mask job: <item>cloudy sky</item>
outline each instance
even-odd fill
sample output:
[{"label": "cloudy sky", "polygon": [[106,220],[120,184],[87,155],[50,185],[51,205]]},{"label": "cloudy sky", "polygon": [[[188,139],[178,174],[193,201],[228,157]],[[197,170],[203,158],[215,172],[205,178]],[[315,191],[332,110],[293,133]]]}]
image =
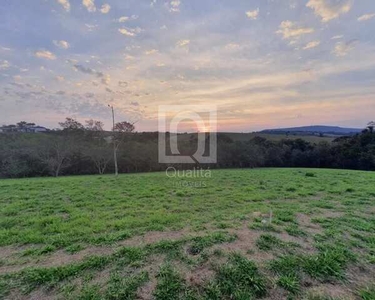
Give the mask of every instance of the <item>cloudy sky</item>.
[{"label": "cloudy sky", "polygon": [[137,131],[157,130],[158,105],[181,104],[214,104],[218,106],[219,131],[249,131],[275,127],[320,124],[360,127],[375,118],[375,0],[369,0],[105,0],[2,0],[0,10],[0,124],[8,124],[22,120],[31,121],[53,128],[68,115],[81,121],[92,118],[102,120],[110,128],[111,115],[107,105],[115,105],[118,119],[138,120]]}]

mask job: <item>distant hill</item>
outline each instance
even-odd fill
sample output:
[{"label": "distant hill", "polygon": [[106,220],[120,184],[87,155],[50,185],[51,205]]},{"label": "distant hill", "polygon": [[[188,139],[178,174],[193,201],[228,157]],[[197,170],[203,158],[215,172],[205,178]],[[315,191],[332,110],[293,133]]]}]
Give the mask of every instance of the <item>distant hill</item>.
[{"label": "distant hill", "polygon": [[312,125],[314,126],[307,126],[287,128],[268,129],[261,131],[261,133],[276,134],[300,134],[300,133],[312,135],[331,135],[338,136],[349,135],[353,135],[361,132],[363,129],[353,128],[345,128],[334,126]]}]

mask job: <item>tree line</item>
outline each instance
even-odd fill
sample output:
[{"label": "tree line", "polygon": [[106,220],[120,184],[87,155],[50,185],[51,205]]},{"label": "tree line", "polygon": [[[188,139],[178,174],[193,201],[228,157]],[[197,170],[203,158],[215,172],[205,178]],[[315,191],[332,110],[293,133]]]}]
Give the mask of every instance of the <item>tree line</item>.
[{"label": "tree line", "polygon": [[[72,118],[68,118],[63,122],[59,123],[62,130],[36,134],[16,133],[0,134],[0,178],[7,178],[95,174],[114,173],[114,150],[117,155],[118,168],[120,173],[162,171],[171,166],[179,169],[195,167],[212,168],[300,167],[323,168],[337,168],[367,170],[375,170],[375,139],[374,126],[370,125],[362,133],[352,136],[336,138],[332,143],[324,141],[315,143],[300,139],[281,139],[277,141],[273,141],[257,136],[246,141],[238,141],[233,139],[230,134],[218,133],[217,143],[218,163],[205,166],[199,165],[167,165],[158,163],[158,132],[136,133],[134,125],[125,121],[115,124],[112,132],[104,131],[102,122],[95,120],[87,120],[84,125]],[[180,152],[185,155],[194,154],[197,143],[197,134],[180,134],[178,138]]]}]

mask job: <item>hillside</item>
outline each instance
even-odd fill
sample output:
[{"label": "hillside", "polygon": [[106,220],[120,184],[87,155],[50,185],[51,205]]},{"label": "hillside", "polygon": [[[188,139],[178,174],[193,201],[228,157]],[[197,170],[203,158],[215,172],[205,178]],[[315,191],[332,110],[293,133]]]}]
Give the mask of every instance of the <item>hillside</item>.
[{"label": "hillside", "polygon": [[167,177],[164,172],[114,176],[79,176],[73,177],[0,180],[0,299],[131,299],[180,300],[241,299],[374,299],[375,258],[374,254],[375,204],[374,172],[316,169],[254,169],[250,170],[218,170],[205,177]]},{"label": "hillside", "polygon": [[297,133],[315,135],[323,134],[328,135],[337,135],[335,136],[351,135],[359,133],[363,130],[362,129],[354,128],[344,128],[336,126],[329,126],[316,125],[312,126],[304,126],[300,127],[284,128],[268,129],[261,131],[262,133],[279,134],[291,133],[295,134]]}]

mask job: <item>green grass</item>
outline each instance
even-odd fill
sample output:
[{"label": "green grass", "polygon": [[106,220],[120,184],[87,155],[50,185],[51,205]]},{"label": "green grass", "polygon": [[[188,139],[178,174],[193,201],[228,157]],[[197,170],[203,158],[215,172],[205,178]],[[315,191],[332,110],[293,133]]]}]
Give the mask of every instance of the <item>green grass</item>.
[{"label": "green grass", "polygon": [[257,247],[261,250],[265,251],[277,249],[288,249],[292,250],[293,248],[298,247],[298,244],[293,243],[289,242],[285,242],[274,236],[269,234],[262,234],[256,242]]},{"label": "green grass", "polygon": [[[155,299],[256,299],[270,294],[275,287],[285,290],[291,298],[312,299],[329,299],[329,295],[311,296],[303,281],[309,280],[319,284],[329,282],[338,285],[344,284],[351,266],[356,266],[366,274],[375,274],[375,173],[343,170],[271,169],[248,170],[213,170],[211,178],[169,178],[163,173],[121,175],[117,178],[110,176],[88,176],[7,180],[0,180],[0,253],[11,254],[0,258],[0,299],[15,295],[29,295],[33,292],[50,294],[62,299],[136,299],[141,287],[148,285],[154,286],[147,292]],[[359,291],[353,287],[352,295],[367,300],[374,296],[374,288],[363,282],[355,282],[355,286],[366,287]],[[132,246],[121,246],[124,241],[145,234],[161,236],[150,243],[136,243]],[[59,260],[59,255],[78,258],[67,263],[51,265],[51,261]],[[191,187],[182,187],[181,181],[197,183],[204,181],[204,185],[195,184]],[[173,238],[169,238],[169,231],[175,232]],[[107,250],[100,255],[100,249]]]},{"label": "green grass", "polygon": [[362,300],[371,300],[375,299],[375,286],[371,287],[368,287],[361,290],[360,290],[359,294]]},{"label": "green grass", "polygon": [[160,300],[181,299],[185,289],[185,284],[182,278],[175,269],[169,265],[164,265],[161,269],[157,276],[158,283],[154,292],[155,299]]},{"label": "green grass", "polygon": [[255,263],[239,255],[232,255],[227,264],[218,268],[215,280],[211,284],[207,290],[206,295],[208,299],[251,299],[251,296],[256,297],[262,297],[266,295],[267,291],[267,282],[265,277],[259,271]]}]

